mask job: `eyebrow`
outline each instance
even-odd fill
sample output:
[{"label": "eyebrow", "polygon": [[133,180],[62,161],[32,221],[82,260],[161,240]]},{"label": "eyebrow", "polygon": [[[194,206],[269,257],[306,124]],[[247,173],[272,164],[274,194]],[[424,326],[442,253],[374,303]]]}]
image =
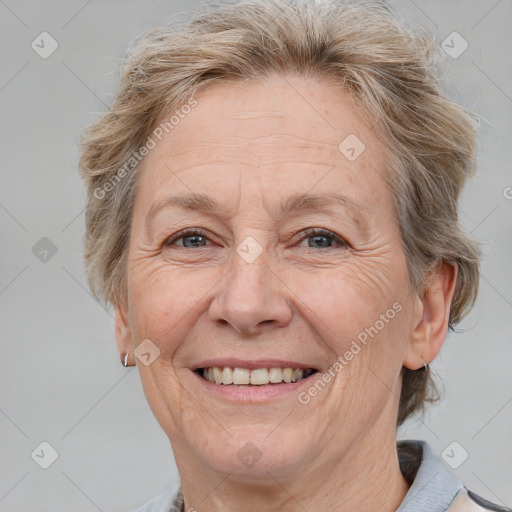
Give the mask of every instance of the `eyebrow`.
[{"label": "eyebrow", "polygon": [[[326,209],[335,206],[340,206],[351,212],[357,221],[361,213],[369,214],[370,210],[367,206],[354,199],[339,193],[314,194],[308,193],[297,193],[280,202],[276,205],[268,204],[264,198],[264,207],[275,220],[291,214],[320,209]],[[151,208],[146,218],[147,225],[157,213],[162,209],[171,207],[202,212],[214,215],[221,216],[225,213],[225,209],[213,199],[206,194],[198,193],[190,193],[190,194],[179,196],[168,196],[155,203]]]}]

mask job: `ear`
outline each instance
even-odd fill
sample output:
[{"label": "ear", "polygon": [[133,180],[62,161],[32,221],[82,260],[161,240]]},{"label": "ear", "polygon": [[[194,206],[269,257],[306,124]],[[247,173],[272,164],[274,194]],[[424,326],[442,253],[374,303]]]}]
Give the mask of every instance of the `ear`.
[{"label": "ear", "polygon": [[130,363],[131,339],[131,334],[127,320],[128,316],[125,307],[121,304],[115,306],[115,334],[116,342],[121,359],[122,360],[124,354],[128,354],[128,366]]},{"label": "ear", "polygon": [[412,332],[402,365],[412,370],[420,369],[424,363],[430,363],[438,354],[444,342],[447,333],[450,310],[457,279],[458,268],[455,263],[443,262],[432,271],[428,278],[425,293],[418,301],[418,315],[417,322]]}]

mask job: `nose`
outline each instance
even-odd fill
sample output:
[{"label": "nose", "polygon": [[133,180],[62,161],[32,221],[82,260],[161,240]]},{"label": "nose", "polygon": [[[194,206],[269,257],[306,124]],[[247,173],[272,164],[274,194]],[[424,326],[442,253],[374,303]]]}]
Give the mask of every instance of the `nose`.
[{"label": "nose", "polygon": [[209,319],[217,324],[229,325],[239,333],[253,335],[271,329],[288,325],[292,317],[292,311],[287,300],[289,290],[276,271],[271,268],[269,259],[264,251],[252,262],[245,261],[235,250],[229,262],[229,270],[219,284],[218,290],[210,305],[209,314]]}]

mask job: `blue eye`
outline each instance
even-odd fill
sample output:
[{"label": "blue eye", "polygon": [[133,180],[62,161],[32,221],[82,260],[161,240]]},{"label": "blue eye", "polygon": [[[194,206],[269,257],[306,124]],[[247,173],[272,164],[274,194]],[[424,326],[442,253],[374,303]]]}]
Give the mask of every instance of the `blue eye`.
[{"label": "blue eye", "polygon": [[183,244],[181,246],[185,248],[201,248],[205,246],[205,242],[209,239],[206,232],[200,229],[191,229],[180,232],[176,235],[164,243],[167,247],[175,244],[179,240],[183,240]]},{"label": "blue eye", "polygon": [[347,243],[341,238],[329,230],[311,228],[305,231],[306,235],[300,240],[304,241],[309,239],[308,246],[310,248],[315,248],[327,249],[331,248],[335,244],[343,246],[347,246]]}]

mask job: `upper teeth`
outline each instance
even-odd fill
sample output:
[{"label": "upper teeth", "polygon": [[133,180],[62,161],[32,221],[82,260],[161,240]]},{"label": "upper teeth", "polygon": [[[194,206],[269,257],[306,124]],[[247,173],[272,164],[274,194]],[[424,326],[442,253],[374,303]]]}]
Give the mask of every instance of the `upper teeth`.
[{"label": "upper teeth", "polygon": [[229,385],[233,384],[238,385],[263,385],[271,383],[279,383],[283,381],[286,383],[295,382],[310,375],[314,371],[311,369],[306,370],[300,369],[274,367],[268,368],[260,368],[252,370],[245,368],[219,367],[203,368],[203,377],[211,382],[218,384]]}]

